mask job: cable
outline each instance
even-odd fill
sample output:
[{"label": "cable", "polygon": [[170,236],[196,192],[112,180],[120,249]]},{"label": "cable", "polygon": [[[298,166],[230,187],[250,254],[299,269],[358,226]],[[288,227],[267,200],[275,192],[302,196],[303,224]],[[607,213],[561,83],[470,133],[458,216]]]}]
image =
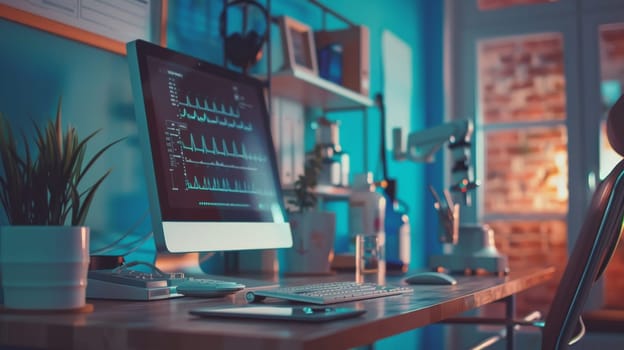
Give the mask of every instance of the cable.
[{"label": "cable", "polygon": [[143,261],[133,261],[124,264],[112,269],[111,273],[116,274],[128,274],[136,271],[129,269],[134,266],[146,266],[151,269],[152,273],[153,273],[160,277],[168,277],[169,275],[161,270],[153,264],[149,262]]},{"label": "cable", "polygon": [[[115,255],[122,256],[126,256],[131,253],[137,250],[149,239],[153,237],[153,232],[148,232],[133,242],[129,243],[122,247],[131,247],[124,252]],[[116,247],[119,248],[123,248],[121,247]]]},{"label": "cable", "polygon": [[127,243],[121,246],[117,246],[116,244],[105,247],[97,250],[91,253],[91,255],[100,255],[115,249],[122,249],[125,247],[131,247],[122,254],[114,254],[120,256],[124,256],[134,251],[140,247],[143,243],[153,236],[153,232],[150,231],[132,242]]},{"label": "cable", "polygon": [[[148,215],[149,211],[146,209],[140,218],[122,234],[122,235],[112,242],[105,246],[97,249],[93,251],[90,251],[90,255],[99,255],[109,251],[116,248],[116,245],[124,239],[134,233],[137,228],[142,224]],[[140,240],[144,238],[144,236],[140,239]],[[151,235],[151,231],[149,234]]]},{"label": "cable", "polygon": [[380,153],[382,169],[382,180],[388,180],[388,175],[386,153],[386,125],[385,106],[383,100],[383,96],[381,93],[377,93],[375,97],[375,102],[379,110],[380,116],[380,133],[381,131],[380,140]]}]

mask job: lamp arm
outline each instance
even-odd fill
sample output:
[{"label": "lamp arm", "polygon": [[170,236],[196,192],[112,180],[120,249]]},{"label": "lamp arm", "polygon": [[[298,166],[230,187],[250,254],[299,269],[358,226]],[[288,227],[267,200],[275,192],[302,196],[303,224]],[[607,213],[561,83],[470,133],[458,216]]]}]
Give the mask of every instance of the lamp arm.
[{"label": "lamp arm", "polygon": [[467,119],[461,119],[449,122],[433,127],[419,131],[412,132],[408,134],[406,152],[402,148],[402,132],[400,128],[393,128],[393,155],[395,159],[400,160],[407,159],[416,162],[433,162],[433,156],[445,143],[454,144],[469,144],[473,130],[472,123]]},{"label": "lamp arm", "polygon": [[407,139],[407,145],[406,150],[403,150],[403,145],[402,132],[400,128],[393,128],[393,156],[395,160],[408,160],[416,162],[432,162],[435,153],[447,142],[453,159],[453,163],[451,171],[451,191],[459,194],[457,202],[467,205],[471,205],[468,192],[478,186],[477,182],[473,181],[470,175],[469,159],[470,155],[471,138],[473,133],[473,125],[471,121],[467,119],[459,119],[426,129],[419,131],[409,133]]}]

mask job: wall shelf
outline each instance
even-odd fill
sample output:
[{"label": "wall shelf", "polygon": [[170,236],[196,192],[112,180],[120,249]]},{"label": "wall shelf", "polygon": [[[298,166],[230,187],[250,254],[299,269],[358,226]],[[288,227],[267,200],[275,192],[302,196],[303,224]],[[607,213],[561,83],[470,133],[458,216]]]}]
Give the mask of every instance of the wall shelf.
[{"label": "wall shelf", "polygon": [[314,192],[318,195],[321,195],[327,199],[348,199],[351,193],[351,189],[346,187],[333,186],[329,185],[317,185]]},{"label": "wall shelf", "polygon": [[292,99],[300,102],[307,106],[319,107],[326,110],[341,109],[349,109],[369,107],[373,106],[373,101],[368,97],[360,94],[308,72],[297,70],[287,70],[274,73],[271,76],[271,90],[273,95]]},{"label": "wall shelf", "polygon": [[[291,198],[294,194],[294,183],[297,174],[303,172],[303,166],[305,162],[304,134],[299,134],[293,131],[303,127],[307,109],[322,110],[323,114],[334,111],[359,111],[363,116],[363,141],[367,138],[367,118],[368,108],[376,106],[374,102],[369,96],[318,76],[317,69],[309,69],[291,64],[287,64],[288,60],[284,58],[285,62],[277,72],[272,70],[270,44],[267,65],[268,74],[259,78],[267,81],[269,94],[272,108],[273,128],[280,131],[277,135],[278,155],[280,162],[280,177],[282,181],[284,195]],[[313,192],[318,198],[318,206],[322,207],[323,203],[327,201],[341,201],[348,200],[351,194],[351,188],[347,186],[317,185]],[[323,16],[323,30],[326,30],[325,21],[326,15],[331,15],[351,27],[356,27],[354,23],[315,0],[308,0],[313,5],[321,9]],[[364,169],[368,169],[366,147],[363,147]],[[367,56],[363,61],[368,65],[369,60]],[[280,30],[284,30],[285,25],[280,25]]]},{"label": "wall shelf", "polygon": [[[328,185],[318,185],[314,188],[313,193],[320,197],[324,200],[343,200],[348,199],[351,193],[350,187],[344,187]],[[283,187],[283,190],[286,195],[290,195],[294,194],[294,188],[291,184]]]}]

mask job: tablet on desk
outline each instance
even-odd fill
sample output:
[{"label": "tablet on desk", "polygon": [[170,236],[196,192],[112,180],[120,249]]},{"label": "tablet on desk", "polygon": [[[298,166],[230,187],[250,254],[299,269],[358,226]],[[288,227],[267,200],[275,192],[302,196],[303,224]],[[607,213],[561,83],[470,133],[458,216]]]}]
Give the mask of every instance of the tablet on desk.
[{"label": "tablet on desk", "polygon": [[223,307],[212,307],[200,308],[189,311],[189,313],[196,316],[205,317],[240,318],[282,320],[298,321],[309,322],[322,322],[355,317],[364,314],[367,310],[354,308],[340,307],[308,306],[287,306],[245,305],[247,306]]}]

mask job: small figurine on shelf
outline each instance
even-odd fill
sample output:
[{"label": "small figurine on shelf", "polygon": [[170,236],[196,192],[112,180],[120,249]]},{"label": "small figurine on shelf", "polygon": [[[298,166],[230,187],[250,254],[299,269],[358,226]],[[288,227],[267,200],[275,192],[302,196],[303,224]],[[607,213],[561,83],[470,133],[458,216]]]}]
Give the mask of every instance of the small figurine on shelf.
[{"label": "small figurine on shelf", "polygon": [[324,117],[320,117],[317,122],[316,135],[316,152],[320,148],[321,164],[320,173],[318,177],[318,183],[322,185],[337,186],[345,187],[349,185],[349,178],[350,166],[349,155],[341,149],[339,135],[339,121],[331,121]]}]

